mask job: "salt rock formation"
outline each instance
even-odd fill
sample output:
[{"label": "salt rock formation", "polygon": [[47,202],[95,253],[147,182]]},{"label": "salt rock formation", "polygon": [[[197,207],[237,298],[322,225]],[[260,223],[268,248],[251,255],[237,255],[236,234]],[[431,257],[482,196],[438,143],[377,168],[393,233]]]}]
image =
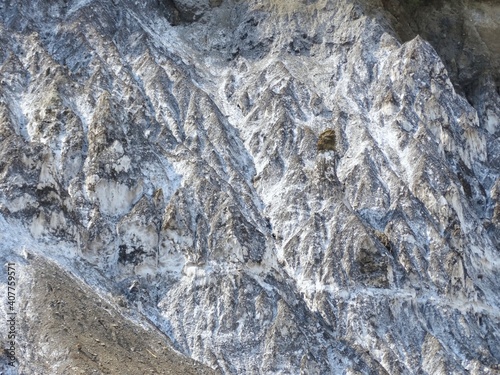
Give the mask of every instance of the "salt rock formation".
[{"label": "salt rock formation", "polygon": [[[125,360],[136,361],[141,373],[190,373],[269,374],[497,374],[500,361],[500,275],[500,98],[496,36],[498,4],[486,1],[401,2],[370,0],[141,1],[124,0],[12,1],[0,1],[0,137],[0,258],[18,266],[18,326],[16,366],[10,368],[7,357],[0,358],[0,367],[6,374],[68,373],[71,366],[97,373],[126,373]],[[89,308],[102,323],[84,320],[83,327],[70,318],[84,316]],[[436,33],[443,29],[464,48],[452,47]],[[51,306],[44,304],[44,284],[51,285]],[[3,295],[7,293],[7,273],[1,278]],[[76,299],[64,285],[75,285]],[[429,15],[418,22],[414,14]]]}]

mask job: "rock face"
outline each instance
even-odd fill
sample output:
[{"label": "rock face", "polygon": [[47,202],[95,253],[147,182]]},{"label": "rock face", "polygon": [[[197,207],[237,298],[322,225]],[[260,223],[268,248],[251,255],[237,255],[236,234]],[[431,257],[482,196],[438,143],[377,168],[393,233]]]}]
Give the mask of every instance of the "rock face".
[{"label": "rock face", "polygon": [[[0,253],[4,262],[16,262],[27,276],[19,280],[19,306],[27,309],[19,316],[18,367],[11,369],[2,357],[5,373],[64,373],[65,365],[99,373],[133,373],[132,367],[119,367],[124,357],[136,362],[141,373],[208,373],[209,367],[222,374],[496,374],[500,360],[500,260],[500,100],[495,32],[497,5],[493,2],[443,2],[438,6],[417,2],[358,0],[193,2],[189,1],[23,1],[0,1],[0,159]],[[463,40],[466,52],[481,38],[480,65],[471,51],[453,60],[454,51],[434,34],[440,21],[477,13],[471,38]],[[85,323],[95,338],[71,326],[63,332],[39,322],[33,312],[45,309],[42,320],[80,316],[87,307],[100,319],[105,315],[86,296],[112,316],[101,325],[120,324],[123,341],[115,340],[92,322]],[[37,279],[52,284],[71,283],[80,297],[71,299],[66,288],[52,299],[69,301],[64,306],[44,306]],[[63,349],[59,341],[90,346],[90,354],[101,353],[90,337],[103,341],[105,363],[82,355],[82,349]],[[171,363],[168,345],[206,366],[178,357]],[[134,335],[145,356],[126,352]],[[432,7],[425,20],[409,22],[410,12],[424,12]],[[154,336],[136,334],[155,325]],[[53,351],[49,368],[42,358]],[[5,296],[7,278],[1,278]]]},{"label": "rock face", "polygon": [[438,52],[444,63],[456,88],[472,99],[476,96],[475,90],[484,90],[484,82],[476,82],[482,79],[493,79],[500,87],[500,42],[497,37],[500,32],[500,4],[495,1],[474,1],[470,0],[448,1],[431,1],[415,0],[398,2],[390,0],[383,0],[383,6],[390,14],[390,18],[399,34],[403,40],[413,39],[418,33],[431,43]]},{"label": "rock face", "polygon": [[195,21],[201,18],[205,13],[209,9],[214,6],[219,6],[222,1],[220,0],[172,0],[173,6],[178,12],[181,19],[187,21]]}]

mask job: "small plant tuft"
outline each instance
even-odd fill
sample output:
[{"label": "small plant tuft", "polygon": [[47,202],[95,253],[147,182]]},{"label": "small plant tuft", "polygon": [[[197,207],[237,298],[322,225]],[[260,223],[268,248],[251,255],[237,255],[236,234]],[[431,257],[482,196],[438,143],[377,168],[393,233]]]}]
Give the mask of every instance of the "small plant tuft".
[{"label": "small plant tuft", "polygon": [[320,134],[317,145],[317,149],[319,152],[330,151],[336,151],[336,134],[334,130],[330,129],[329,129]]},{"label": "small plant tuft", "polygon": [[391,251],[392,248],[391,243],[388,237],[384,232],[376,231],[375,230],[375,235],[377,238],[388,251]]}]

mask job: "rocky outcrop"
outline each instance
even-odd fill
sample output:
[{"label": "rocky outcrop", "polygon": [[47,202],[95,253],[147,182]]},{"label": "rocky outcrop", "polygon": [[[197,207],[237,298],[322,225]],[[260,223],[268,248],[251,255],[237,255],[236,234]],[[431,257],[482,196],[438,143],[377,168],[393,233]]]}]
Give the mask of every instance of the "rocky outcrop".
[{"label": "rocky outcrop", "polygon": [[480,83],[478,81],[491,79],[496,82],[496,86],[500,86],[500,45],[496,36],[500,33],[500,5],[494,1],[471,1],[467,0],[453,1],[444,0],[438,1],[401,1],[383,0],[383,6],[391,15],[390,19],[399,35],[404,41],[412,39],[418,34],[429,41],[439,54],[445,65],[457,89],[471,100],[484,88],[484,82]]},{"label": "rocky outcrop", "polygon": [[[237,2],[107,1],[95,2],[0,2],[0,41],[7,47],[0,52],[0,252],[7,262],[27,250],[59,264],[82,279],[92,289],[81,289],[81,299],[92,290],[109,299],[139,322],[155,325],[178,351],[222,373],[395,374],[432,373],[493,374],[500,359],[500,337],[495,327],[499,316],[499,148],[500,97],[496,87],[494,58],[484,70],[463,57],[461,72],[449,68],[451,62],[429,35],[417,36],[413,25],[397,25],[391,16],[410,12],[389,2],[334,0]],[[18,357],[20,365],[48,350],[54,350],[53,369],[71,363],[54,342],[39,343],[45,331],[27,316]],[[152,371],[167,361],[159,348],[151,345]],[[128,351],[115,345],[109,357],[122,358]],[[478,90],[465,90],[469,71]],[[35,360],[31,373],[49,371]],[[443,3],[439,14],[448,14],[455,5]],[[26,279],[25,294],[35,295],[32,282]],[[80,310],[78,300],[61,313]],[[138,328],[127,323],[127,336]],[[477,4],[466,2],[464,13]]]},{"label": "rocky outcrop", "polygon": [[171,20],[174,25],[183,22],[190,22],[197,21],[209,10],[214,7],[220,6],[223,0],[161,0],[161,3],[166,6],[166,8],[170,10],[169,15]]}]

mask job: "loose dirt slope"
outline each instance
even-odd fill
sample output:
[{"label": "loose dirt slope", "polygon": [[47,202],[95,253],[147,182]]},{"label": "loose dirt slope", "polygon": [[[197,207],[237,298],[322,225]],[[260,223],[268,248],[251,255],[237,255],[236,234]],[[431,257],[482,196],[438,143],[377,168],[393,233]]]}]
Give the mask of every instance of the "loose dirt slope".
[{"label": "loose dirt slope", "polygon": [[19,374],[41,374],[40,369],[44,368],[44,374],[118,374],[122,375],[153,374],[211,374],[215,372],[173,351],[167,337],[149,327],[140,327],[122,316],[115,308],[62,269],[43,259],[37,258],[31,261],[31,267],[26,267],[20,301],[23,310],[18,317],[18,328],[20,332],[20,344],[32,343],[28,346],[20,347],[19,356]]}]

